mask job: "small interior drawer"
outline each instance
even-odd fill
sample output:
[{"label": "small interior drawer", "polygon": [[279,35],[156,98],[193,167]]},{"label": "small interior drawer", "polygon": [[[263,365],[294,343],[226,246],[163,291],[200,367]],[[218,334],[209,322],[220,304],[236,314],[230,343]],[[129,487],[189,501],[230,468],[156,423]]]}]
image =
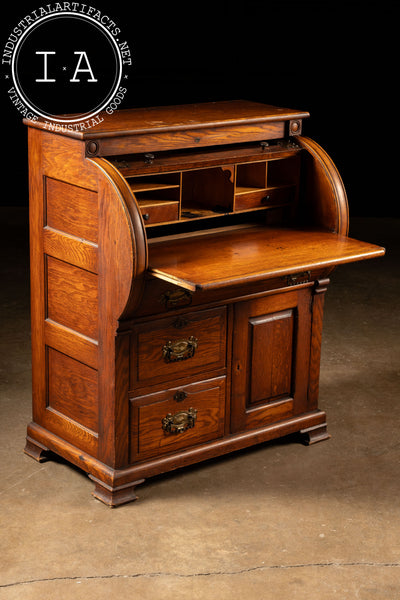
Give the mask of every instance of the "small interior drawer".
[{"label": "small interior drawer", "polygon": [[143,323],[134,327],[131,360],[131,385],[135,388],[148,385],[152,385],[167,381],[173,381],[180,377],[185,377],[205,371],[219,369],[225,367],[226,359],[226,306],[212,309],[197,311]]},{"label": "small interior drawer", "polygon": [[172,389],[132,399],[130,405],[131,461],[139,460],[178,450],[224,436],[225,395],[225,377],[219,377]]},{"label": "small interior drawer", "polygon": [[295,186],[288,185],[286,186],[272,188],[261,190],[256,190],[244,193],[237,194],[235,197],[235,210],[237,211],[272,206],[289,203],[293,201],[295,192]]},{"label": "small interior drawer", "polygon": [[150,225],[162,222],[176,221],[179,217],[179,202],[173,201],[146,200],[139,202],[139,207],[146,225]]}]

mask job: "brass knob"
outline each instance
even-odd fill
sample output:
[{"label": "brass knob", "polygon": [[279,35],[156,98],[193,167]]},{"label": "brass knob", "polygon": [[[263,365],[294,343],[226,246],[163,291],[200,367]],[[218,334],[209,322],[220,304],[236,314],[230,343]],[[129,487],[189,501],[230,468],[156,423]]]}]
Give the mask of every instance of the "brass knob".
[{"label": "brass knob", "polygon": [[146,153],[144,156],[144,160],[145,164],[152,164],[155,158],[154,154],[150,153]]}]

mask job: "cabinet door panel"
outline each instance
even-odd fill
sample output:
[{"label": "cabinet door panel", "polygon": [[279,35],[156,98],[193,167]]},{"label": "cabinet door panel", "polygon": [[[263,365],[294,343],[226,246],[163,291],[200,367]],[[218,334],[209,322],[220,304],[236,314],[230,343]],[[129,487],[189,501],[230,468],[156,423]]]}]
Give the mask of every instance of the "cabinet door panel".
[{"label": "cabinet door panel", "polygon": [[232,375],[232,410],[231,425],[232,431],[246,430],[264,426],[306,411],[310,347],[311,301],[310,289],[306,288],[239,303],[235,306]]},{"label": "cabinet door panel", "polygon": [[288,310],[249,319],[249,339],[251,351],[250,388],[250,393],[248,401],[250,405],[291,394],[292,362],[293,332],[294,313],[292,308]]}]

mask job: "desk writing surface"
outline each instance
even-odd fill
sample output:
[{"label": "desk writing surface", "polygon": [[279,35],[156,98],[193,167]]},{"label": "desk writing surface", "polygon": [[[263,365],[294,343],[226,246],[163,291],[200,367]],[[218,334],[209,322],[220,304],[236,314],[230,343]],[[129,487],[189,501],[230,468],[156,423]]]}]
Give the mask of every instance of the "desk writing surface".
[{"label": "desk writing surface", "polygon": [[275,229],[263,227],[252,228],[221,232],[213,234],[164,241],[149,245],[149,270],[152,275],[190,290],[215,289],[237,284],[259,281],[302,271],[331,266],[383,255],[385,251],[380,247],[325,231],[311,230]]}]

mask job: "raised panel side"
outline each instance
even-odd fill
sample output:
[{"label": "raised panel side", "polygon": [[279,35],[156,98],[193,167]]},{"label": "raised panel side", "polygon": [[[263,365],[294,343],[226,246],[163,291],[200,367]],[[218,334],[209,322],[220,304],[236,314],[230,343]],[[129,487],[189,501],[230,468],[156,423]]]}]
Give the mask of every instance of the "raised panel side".
[{"label": "raised panel side", "polygon": [[49,383],[47,405],[48,410],[55,411],[95,433],[98,431],[98,375],[96,370],[74,359],[51,348],[48,348]]},{"label": "raised panel side", "polygon": [[98,247],[98,210],[97,175],[93,166],[85,159],[81,143],[29,128],[31,275],[32,357],[33,421],[48,431],[92,456],[97,456],[99,411],[98,406]]},{"label": "raised panel side", "polygon": [[43,175],[54,178],[84,188],[95,191],[97,190],[97,173],[90,161],[85,159],[85,145],[82,141],[68,138],[53,134],[47,131],[39,132],[42,137],[43,151]]},{"label": "raised panel side", "polygon": [[47,306],[46,317],[51,320],[95,340],[98,340],[98,280],[97,275],[49,256],[46,261],[47,287]]},{"label": "raised panel side", "polygon": [[97,244],[98,238],[98,196],[96,192],[49,177],[45,178],[46,187],[45,191],[46,195],[46,225],[54,229]]}]

